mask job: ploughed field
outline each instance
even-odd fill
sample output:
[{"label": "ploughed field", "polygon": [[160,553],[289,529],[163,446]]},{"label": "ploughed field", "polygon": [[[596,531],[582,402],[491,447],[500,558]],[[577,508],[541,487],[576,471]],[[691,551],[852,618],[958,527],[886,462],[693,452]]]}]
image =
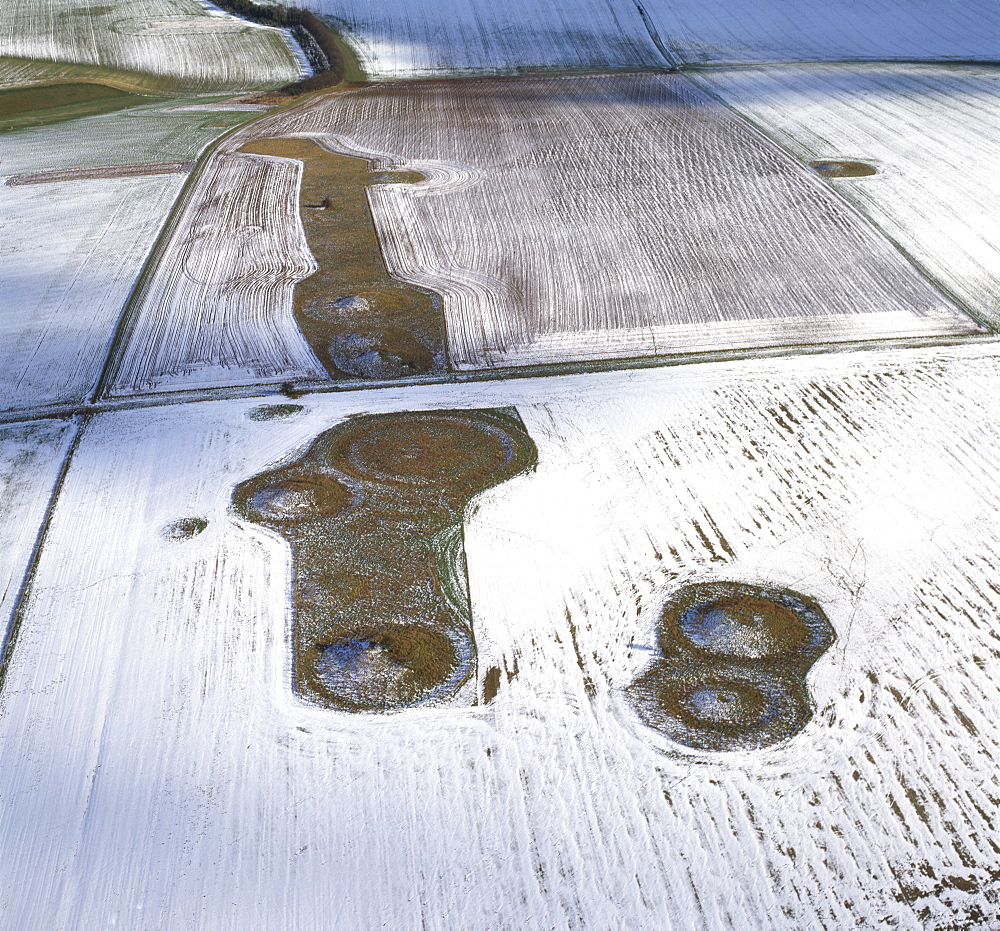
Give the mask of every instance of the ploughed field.
[{"label": "ploughed field", "polygon": [[307,59],[290,34],[184,0],[139,0],[104,6],[16,0],[0,34],[0,514],[0,857],[0,924],[16,928],[432,927],[965,928],[1000,924],[996,814],[998,635],[1000,363],[996,349],[995,79],[985,3],[781,4],[593,3],[314,1],[374,79],[302,94]]}]

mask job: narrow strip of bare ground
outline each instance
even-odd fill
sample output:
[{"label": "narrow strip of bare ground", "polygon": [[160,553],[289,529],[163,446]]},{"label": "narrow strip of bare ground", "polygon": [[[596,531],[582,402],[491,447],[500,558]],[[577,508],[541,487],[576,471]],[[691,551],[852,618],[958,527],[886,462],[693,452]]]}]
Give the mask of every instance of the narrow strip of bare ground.
[{"label": "narrow strip of bare ground", "polygon": [[257,139],[242,146],[241,152],[300,160],[304,167],[300,196],[300,213],[307,240],[320,269],[296,285],[294,304],[295,319],[316,355],[334,379],[388,379],[440,374],[447,371],[443,312],[439,296],[393,278],[386,269],[365,191],[368,184],[411,183],[422,178],[415,172],[371,172],[367,160],[330,152],[306,138]]}]

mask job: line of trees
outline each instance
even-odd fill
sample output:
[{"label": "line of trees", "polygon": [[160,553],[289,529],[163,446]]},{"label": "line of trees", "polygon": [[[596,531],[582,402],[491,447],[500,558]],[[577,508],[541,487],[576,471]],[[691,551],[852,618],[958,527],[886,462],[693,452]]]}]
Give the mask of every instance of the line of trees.
[{"label": "line of trees", "polygon": [[340,83],[344,80],[346,69],[342,54],[333,32],[317,17],[310,11],[295,7],[257,3],[252,0],[213,0],[219,7],[237,16],[265,25],[289,29],[304,51],[315,73],[311,77],[282,88],[285,93],[297,94],[332,86]]}]

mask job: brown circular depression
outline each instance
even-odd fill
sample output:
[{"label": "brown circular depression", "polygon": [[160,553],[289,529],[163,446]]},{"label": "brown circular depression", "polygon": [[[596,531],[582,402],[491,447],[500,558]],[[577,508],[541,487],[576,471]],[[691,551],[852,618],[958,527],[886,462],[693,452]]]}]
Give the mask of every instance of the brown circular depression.
[{"label": "brown circular depression", "polygon": [[838,160],[820,160],[809,163],[811,168],[825,178],[854,178],[871,176],[877,174],[877,170],[874,166],[860,161]]},{"label": "brown circular depression", "polygon": [[332,445],[330,452],[332,464],[348,474],[369,481],[418,486],[471,487],[488,486],[497,473],[508,468],[521,451],[509,434],[497,425],[477,419],[472,414],[424,412],[386,415],[359,419],[348,426]]},{"label": "brown circular depression", "polygon": [[264,521],[292,522],[336,515],[342,511],[352,502],[354,495],[348,487],[334,478],[320,473],[301,474],[270,480],[253,491],[246,499],[246,509],[251,520]]},{"label": "brown circular depression", "polygon": [[278,404],[276,405],[265,405],[254,408],[248,412],[246,416],[251,420],[257,422],[264,422],[286,418],[294,415],[304,410],[304,406],[297,404]]},{"label": "brown circular depression", "polygon": [[471,648],[445,632],[422,623],[361,625],[314,649],[314,678],[320,692],[327,695],[334,705],[353,711],[387,712],[412,706],[435,697],[450,694],[467,677],[470,669]]},{"label": "brown circular depression", "polygon": [[411,170],[384,170],[372,174],[368,179],[368,183],[373,184],[416,184],[427,180],[426,176],[419,172]]}]

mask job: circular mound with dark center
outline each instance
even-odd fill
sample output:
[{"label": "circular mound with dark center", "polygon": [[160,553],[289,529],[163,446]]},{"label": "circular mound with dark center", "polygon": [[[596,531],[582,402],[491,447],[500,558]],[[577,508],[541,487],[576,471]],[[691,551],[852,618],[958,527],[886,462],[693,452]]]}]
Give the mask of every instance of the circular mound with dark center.
[{"label": "circular mound with dark center", "polygon": [[877,174],[877,169],[873,166],[864,162],[844,160],[822,160],[810,162],[810,167],[822,176],[829,178],[854,178],[871,176]]},{"label": "circular mound with dark center", "polygon": [[386,379],[419,376],[426,373],[434,367],[434,355],[415,337],[406,331],[393,329],[383,329],[342,334],[334,337],[329,346],[330,359],[338,370],[346,374],[367,379]]},{"label": "circular mound with dark center", "polygon": [[316,648],[314,680],[317,687],[336,705],[351,711],[385,712],[401,709],[450,695],[470,675],[473,651],[466,635],[418,623],[400,624],[373,624],[357,627]]},{"label": "circular mound with dark center", "polygon": [[521,471],[530,456],[497,424],[459,413],[422,412],[360,419],[345,429],[332,444],[330,454],[332,464],[347,474],[363,480],[400,485],[439,487],[457,493],[495,484],[500,473]]},{"label": "circular mound with dark center", "polygon": [[333,516],[341,512],[351,504],[354,498],[352,490],[333,477],[320,473],[299,473],[258,483],[256,487],[244,492],[245,510],[250,519],[261,521],[290,522]]},{"label": "circular mound with dark center", "polygon": [[787,590],[766,588],[743,583],[718,582],[690,585],[682,588],[665,604],[661,617],[660,647],[665,656],[687,650],[727,659],[754,660],[785,657],[799,663],[810,663],[832,643],[834,631],[819,606],[809,598]]},{"label": "circular mound with dark center", "polygon": [[723,751],[761,748],[792,736],[804,726],[810,716],[803,680],[792,673],[787,675],[749,665],[733,663],[714,665],[671,659],[658,662],[629,688],[629,695],[644,721],[678,743],[698,750]]}]

